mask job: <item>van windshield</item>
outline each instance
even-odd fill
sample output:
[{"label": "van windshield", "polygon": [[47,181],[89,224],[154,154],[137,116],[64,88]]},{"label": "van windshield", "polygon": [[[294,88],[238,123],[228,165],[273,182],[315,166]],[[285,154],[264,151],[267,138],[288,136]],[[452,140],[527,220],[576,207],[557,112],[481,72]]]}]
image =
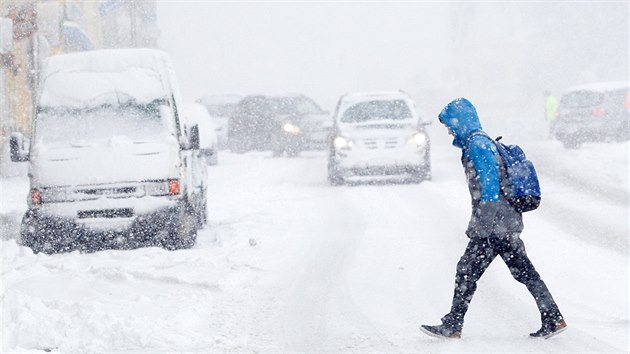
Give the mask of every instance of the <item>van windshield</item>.
[{"label": "van windshield", "polygon": [[349,123],[357,123],[375,120],[403,120],[412,118],[411,112],[408,106],[404,100],[374,100],[357,103],[351,106],[344,112],[340,122]]},{"label": "van windshield", "polygon": [[52,108],[39,108],[35,125],[35,138],[37,142],[46,143],[57,143],[66,142],[77,144],[104,141],[108,141],[113,138],[120,138],[135,141],[148,139],[152,140],[157,136],[162,136],[169,131],[160,117],[159,110],[159,103],[141,105],[130,103],[123,105],[106,105],[82,109],[71,109],[58,107]]}]

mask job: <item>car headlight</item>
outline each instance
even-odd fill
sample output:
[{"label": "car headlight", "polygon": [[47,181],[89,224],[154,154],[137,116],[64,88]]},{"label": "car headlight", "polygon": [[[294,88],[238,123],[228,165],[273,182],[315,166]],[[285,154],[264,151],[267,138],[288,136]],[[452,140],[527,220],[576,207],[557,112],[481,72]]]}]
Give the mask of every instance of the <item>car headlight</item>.
[{"label": "car headlight", "polygon": [[336,149],[348,149],[352,148],[353,144],[352,140],[349,139],[345,137],[339,136],[338,136],[334,139],[333,143]]},{"label": "car headlight", "polygon": [[283,126],[283,130],[288,133],[293,134],[299,134],[300,132],[300,128],[297,126],[293,124],[289,123],[285,123]]},{"label": "car headlight", "polygon": [[428,142],[428,138],[426,134],[422,132],[419,132],[415,134],[409,139],[409,143],[411,143],[417,146],[418,147],[422,147],[426,146]]}]

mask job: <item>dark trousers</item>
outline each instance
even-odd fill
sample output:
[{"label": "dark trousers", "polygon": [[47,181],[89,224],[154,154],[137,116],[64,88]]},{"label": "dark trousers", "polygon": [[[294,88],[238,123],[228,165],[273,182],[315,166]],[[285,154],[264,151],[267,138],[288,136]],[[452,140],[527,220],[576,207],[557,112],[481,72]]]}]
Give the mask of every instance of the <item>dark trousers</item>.
[{"label": "dark trousers", "polygon": [[512,275],[516,280],[525,285],[535,300],[541,315],[542,324],[556,323],[563,318],[547,287],[527,256],[524,244],[516,232],[498,237],[494,235],[488,238],[471,238],[466,249],[457,266],[455,287],[451,310],[442,320],[443,324],[461,332],[466,312],[477,286],[477,282],[494,259],[499,255],[507,265]]}]

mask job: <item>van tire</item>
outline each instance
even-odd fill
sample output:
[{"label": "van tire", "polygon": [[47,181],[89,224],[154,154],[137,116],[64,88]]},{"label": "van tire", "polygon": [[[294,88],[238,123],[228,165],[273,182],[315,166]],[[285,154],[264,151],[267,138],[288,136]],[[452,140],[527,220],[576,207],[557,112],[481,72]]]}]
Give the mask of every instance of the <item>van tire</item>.
[{"label": "van tire", "polygon": [[198,218],[195,214],[194,209],[190,204],[186,203],[178,209],[177,215],[173,215],[174,222],[172,222],[167,236],[161,240],[162,247],[168,250],[188,249],[193,247],[196,242],[198,226]]}]

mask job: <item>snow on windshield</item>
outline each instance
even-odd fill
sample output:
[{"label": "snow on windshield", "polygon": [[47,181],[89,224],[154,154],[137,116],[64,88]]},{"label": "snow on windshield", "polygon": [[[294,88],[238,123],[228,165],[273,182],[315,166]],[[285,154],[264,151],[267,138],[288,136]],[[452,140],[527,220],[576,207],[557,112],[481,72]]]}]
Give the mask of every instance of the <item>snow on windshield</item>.
[{"label": "snow on windshield", "polygon": [[355,123],[376,120],[402,120],[411,119],[412,117],[411,111],[404,100],[372,100],[374,101],[361,102],[351,106],[344,112],[340,122],[347,123]]}]

